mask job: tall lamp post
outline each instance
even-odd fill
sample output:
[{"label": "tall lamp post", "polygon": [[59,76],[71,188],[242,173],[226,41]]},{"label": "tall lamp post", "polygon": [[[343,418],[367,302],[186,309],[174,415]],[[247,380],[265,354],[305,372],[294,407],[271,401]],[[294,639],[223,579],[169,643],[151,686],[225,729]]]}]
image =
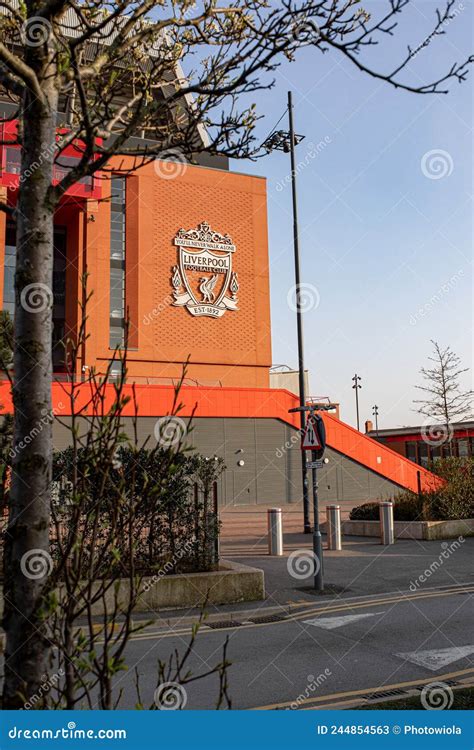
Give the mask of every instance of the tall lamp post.
[{"label": "tall lamp post", "polygon": [[359,406],[358,391],[362,386],[358,383],[361,381],[361,377],[355,374],[352,380],[355,384],[351,387],[355,390],[356,406],[357,428],[358,432],[360,429]]},{"label": "tall lamp post", "polygon": [[[298,347],[299,399],[301,410],[306,406],[304,359],[303,329],[301,300],[299,244],[297,207],[295,146],[303,140],[304,136],[296,134],[294,130],[292,94],[288,91],[288,109],[289,127],[288,131],[283,130],[273,131],[263,144],[267,151],[280,150],[286,153],[290,153],[293,219],[293,236],[294,256],[296,299],[297,339]],[[310,511],[308,485],[308,475],[305,451],[301,451],[302,486],[303,494],[304,533],[311,533]],[[301,435],[305,429],[305,411],[300,410],[300,421]]]},{"label": "tall lamp post", "polygon": [[372,413],[375,418],[376,434],[377,438],[378,436],[378,423],[379,407],[376,405],[374,405],[372,409]]}]

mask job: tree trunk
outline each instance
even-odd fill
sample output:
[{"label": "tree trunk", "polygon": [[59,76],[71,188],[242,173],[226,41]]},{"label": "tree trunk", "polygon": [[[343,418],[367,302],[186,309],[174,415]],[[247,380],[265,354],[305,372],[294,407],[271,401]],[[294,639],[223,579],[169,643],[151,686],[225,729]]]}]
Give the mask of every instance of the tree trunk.
[{"label": "tree trunk", "polygon": [[49,553],[50,497],[52,446],[51,382],[53,235],[54,208],[47,194],[51,186],[55,137],[57,99],[53,52],[49,43],[26,50],[26,61],[35,71],[44,96],[40,97],[29,91],[25,94],[22,105],[23,141],[19,198],[17,208],[17,247],[15,285],[15,315],[14,380],[13,397],[15,416],[13,470],[8,525],[5,546],[5,609],[3,624],[6,632],[5,673],[3,700],[3,709],[21,708],[24,702],[38,690],[50,665],[51,652],[44,618],[41,613],[42,593],[52,566]]}]

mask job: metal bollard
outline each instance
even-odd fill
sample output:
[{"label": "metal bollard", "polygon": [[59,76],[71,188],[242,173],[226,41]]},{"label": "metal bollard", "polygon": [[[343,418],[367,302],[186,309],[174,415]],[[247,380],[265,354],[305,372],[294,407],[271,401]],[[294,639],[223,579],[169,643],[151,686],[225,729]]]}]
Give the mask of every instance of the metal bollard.
[{"label": "metal bollard", "polygon": [[269,555],[278,556],[283,556],[283,550],[282,519],[282,513],[281,508],[270,508],[267,513],[268,529],[268,537]]},{"label": "metal bollard", "polygon": [[395,540],[394,532],[393,503],[390,501],[380,502],[379,508],[380,518],[381,545],[393,545]]},{"label": "metal bollard", "polygon": [[341,524],[340,505],[331,505],[326,506],[327,534],[328,549],[340,551],[342,549],[341,532]]}]

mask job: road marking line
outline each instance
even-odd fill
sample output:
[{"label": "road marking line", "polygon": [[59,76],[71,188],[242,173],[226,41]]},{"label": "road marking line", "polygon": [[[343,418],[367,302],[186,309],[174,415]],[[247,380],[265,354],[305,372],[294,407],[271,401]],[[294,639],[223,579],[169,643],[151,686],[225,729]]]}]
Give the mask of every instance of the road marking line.
[{"label": "road marking line", "polygon": [[[386,685],[380,685],[361,689],[353,691],[347,691],[304,699],[300,704],[303,705],[318,703],[322,703],[329,700],[375,693],[377,692],[423,684],[428,678],[422,677],[414,680]],[[271,710],[281,708],[290,707],[295,701],[287,701],[279,703],[256,707],[250,710]],[[474,672],[474,667],[440,675],[438,678],[444,680],[454,678]]]},{"label": "road marking line", "polygon": [[384,612],[375,612],[373,613],[365,613],[353,615],[347,615],[336,617],[317,618],[310,620],[304,620],[303,623],[328,630],[330,630],[341,627],[350,623],[378,615],[384,614]]},{"label": "road marking line", "polygon": [[422,666],[432,671],[436,671],[445,667],[450,664],[474,653],[474,645],[469,645],[439,649],[434,649],[422,651],[418,651],[403,653],[397,653],[394,655],[415,664]]},{"label": "road marking line", "polygon": [[[427,592],[422,594],[418,593],[411,595],[405,595],[344,605],[334,605],[317,609],[294,615],[286,615],[284,620],[266,623],[255,623],[251,625],[240,625],[239,630],[243,631],[248,628],[265,627],[291,623],[293,621],[299,621],[312,615],[319,615],[332,612],[341,612],[350,610],[370,607],[376,605],[381,605],[395,603],[402,603],[417,600],[450,596],[474,592],[474,588],[462,589],[457,588],[449,591],[443,590],[438,590]],[[159,636],[165,638],[191,634],[192,626],[182,626],[176,625],[176,629],[169,631],[159,631],[143,632],[131,638],[132,641],[153,639]],[[235,625],[223,628],[216,629],[208,628],[199,631],[199,634],[203,634],[223,632],[230,630],[236,630]],[[264,608],[261,613],[264,614]]]}]

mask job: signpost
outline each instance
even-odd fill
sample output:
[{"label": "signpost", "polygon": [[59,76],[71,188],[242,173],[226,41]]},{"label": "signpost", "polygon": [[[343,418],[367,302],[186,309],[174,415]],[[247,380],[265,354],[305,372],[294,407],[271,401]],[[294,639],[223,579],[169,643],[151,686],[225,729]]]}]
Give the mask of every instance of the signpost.
[{"label": "signpost", "polygon": [[324,462],[323,457],[326,444],[326,438],[324,422],[314,406],[304,406],[288,410],[292,412],[300,411],[309,412],[306,422],[306,427],[302,437],[301,446],[301,450],[312,450],[311,461],[307,463],[308,468],[311,468],[312,474],[313,506],[313,551],[315,563],[314,584],[315,589],[319,591],[324,591],[323,570],[323,554],[322,541],[319,523],[318,490],[317,477],[317,469],[322,467]]},{"label": "signpost", "polygon": [[311,461],[307,462],[307,467],[312,469],[313,468],[318,469],[323,468],[324,464],[327,463],[327,459],[319,459],[315,461]]}]

